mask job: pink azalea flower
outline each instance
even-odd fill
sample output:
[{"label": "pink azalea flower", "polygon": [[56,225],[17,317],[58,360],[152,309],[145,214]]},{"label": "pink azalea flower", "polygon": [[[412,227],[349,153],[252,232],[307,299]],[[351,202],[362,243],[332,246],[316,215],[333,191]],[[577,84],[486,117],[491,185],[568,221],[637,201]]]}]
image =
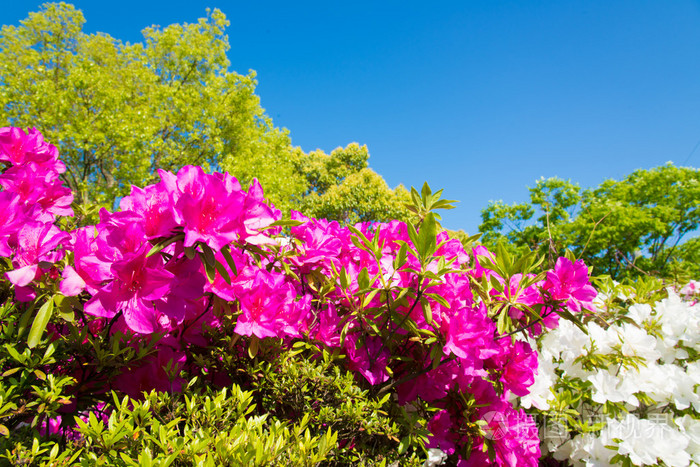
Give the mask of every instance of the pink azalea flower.
[{"label": "pink azalea flower", "polygon": [[279,228],[275,231],[274,229],[269,232],[261,233],[259,229],[266,227],[281,218],[281,212],[265,203],[262,188],[257,179],[254,179],[248,191],[243,207],[241,215],[243,222],[243,228],[241,232],[241,240],[251,244],[259,245],[273,243],[272,239],[267,235],[279,232]]},{"label": "pink azalea flower", "polygon": [[[183,385],[186,381],[178,376],[187,361],[185,353],[181,350],[178,342],[169,336],[160,340],[157,347],[157,352],[151,356],[139,367],[121,374],[115,381],[115,387],[133,398],[140,398],[143,392],[154,390],[173,393],[182,391]],[[166,370],[171,369],[170,375]]]},{"label": "pink azalea flower", "polygon": [[317,317],[318,321],[312,330],[310,334],[313,339],[329,347],[340,347],[340,332],[339,325],[341,321],[337,313],[335,305],[332,303],[328,303],[326,307],[319,311]]},{"label": "pink azalea flower", "polygon": [[359,345],[359,333],[355,332],[347,336],[345,340],[345,348],[348,359],[348,368],[352,371],[358,372],[372,385],[379,384],[388,380],[390,376],[386,370],[386,366],[389,360],[389,352],[387,348],[383,346],[381,338],[374,336],[366,336],[363,341],[362,345]]},{"label": "pink azalea flower", "polygon": [[94,294],[101,287],[104,282],[113,278],[110,268],[112,260],[106,261],[97,257],[99,246],[96,240],[96,229],[92,226],[76,229],[72,234],[72,248],[74,255],[74,267],[68,266],[64,269],[62,276],[63,280],[60,285],[60,289],[63,294],[69,296],[76,296],[84,290]]},{"label": "pink azalea flower", "polygon": [[4,191],[0,191],[0,256],[8,257],[12,255],[12,249],[9,242],[16,237],[17,232],[25,221],[27,220],[20,204],[20,198],[17,194]]},{"label": "pink azalea flower", "polygon": [[185,237],[184,246],[189,247],[194,245],[198,241],[205,243],[217,252],[224,246],[238,239],[241,230],[245,231],[240,216],[245,200],[245,193],[240,190],[240,186],[229,179],[222,179],[215,176],[205,174],[200,167],[186,166],[177,173],[177,185],[181,194],[175,205],[178,223],[184,226]]},{"label": "pink azalea flower", "polygon": [[481,360],[497,352],[497,348],[493,345],[493,338],[495,331],[495,325],[486,315],[485,307],[481,303],[478,307],[455,310],[453,315],[443,322],[441,329],[447,340],[443,350],[448,355],[453,352],[457,357],[466,360]]},{"label": "pink azalea flower", "polygon": [[54,250],[69,237],[67,233],[61,231],[53,224],[29,221],[18,231],[16,253],[13,262],[15,269],[6,273],[9,280],[16,286],[26,286],[34,280],[39,270],[39,262],[53,263],[59,259],[62,254]]},{"label": "pink azalea flower", "polygon": [[164,269],[173,275],[168,294],[155,302],[155,308],[172,321],[169,325],[182,323],[184,319],[196,315],[199,308],[198,300],[203,296],[206,280],[201,270],[202,266],[198,258],[190,260],[183,255],[178,259],[169,260]]},{"label": "pink azalea flower", "polygon": [[500,375],[500,380],[503,384],[505,389],[518,396],[523,396],[529,394],[529,387],[534,383],[534,379],[537,372],[538,363],[537,358],[537,353],[527,342],[519,341],[514,342],[508,337],[497,340],[497,342],[500,347],[500,352],[488,359],[485,364],[487,368],[495,369]]},{"label": "pink azalea flower", "polygon": [[44,210],[54,215],[61,216],[72,216],[73,212],[71,206],[73,195],[70,189],[64,186],[58,178],[58,173],[51,171],[45,171],[39,166],[33,163],[11,167],[0,176],[0,184],[5,190],[19,194],[23,202],[29,205],[37,204]]},{"label": "pink azalea flower", "polygon": [[485,275],[487,278],[494,274],[495,274],[492,270],[484,268],[480,263],[478,256],[483,256],[488,257],[493,260],[494,256],[485,246],[479,245],[472,248],[472,255],[474,260],[473,269],[471,273],[475,278],[479,279]]},{"label": "pink azalea flower", "polygon": [[[495,454],[495,465],[506,467],[535,467],[539,466],[540,444],[537,426],[532,418],[521,409],[516,411],[509,402],[501,401],[499,403],[491,404],[481,409],[481,419],[487,422],[486,429],[487,435],[493,443]],[[482,451],[483,442],[474,444],[474,452]]]},{"label": "pink azalea flower", "polygon": [[564,257],[560,257],[557,261],[555,265],[554,271],[548,271],[547,275],[543,288],[550,294],[553,299],[564,301],[569,309],[573,312],[580,312],[582,307],[592,311],[596,310],[591,302],[596,295],[595,287],[591,286],[589,280],[588,269],[582,260],[578,260],[574,263]]},{"label": "pink azalea flower", "polygon": [[178,225],[173,212],[174,205],[172,199],[172,193],[167,191],[167,185],[163,182],[154,185],[150,185],[143,189],[132,186],[130,195],[123,198],[120,202],[120,209],[123,211],[130,211],[139,215],[142,219],[145,237],[149,239],[171,235],[174,228]]},{"label": "pink azalea flower", "polygon": [[16,166],[31,163],[37,164],[43,168],[43,172],[52,171],[58,175],[66,171],[65,165],[58,158],[58,151],[54,146],[45,142],[42,134],[34,128],[29,129],[27,134],[21,128],[11,127],[0,128],[0,161],[4,161]]},{"label": "pink azalea flower", "polygon": [[[452,360],[442,364],[413,380],[403,384],[398,387],[399,404],[403,404],[412,402],[418,398],[424,401],[431,402],[441,399],[446,396],[450,390],[468,386],[468,385],[475,373],[486,376],[486,371],[478,371],[474,372],[472,368],[467,369],[462,365],[460,361]],[[427,357],[423,363],[424,368],[428,368],[433,362]]]},{"label": "pink azalea flower", "polygon": [[236,291],[240,288],[239,282],[252,278],[251,274],[244,274],[240,277],[237,276],[243,271],[251,266],[249,265],[250,259],[246,254],[237,249],[231,249],[230,254],[236,267],[236,272],[232,271],[222,253],[218,252],[215,254],[215,258],[222,265],[229,275],[229,277],[232,281],[231,283],[227,282],[218,271],[213,282],[206,281],[203,289],[207,292],[211,292],[223,299],[230,301],[236,300],[237,293],[244,293]]},{"label": "pink azalea flower", "polygon": [[343,243],[342,240],[334,235],[335,231],[340,226],[335,222],[330,222],[326,220],[312,220],[293,210],[290,217],[294,220],[304,221],[304,224],[292,227],[291,232],[293,236],[301,241],[301,245],[296,246],[299,250],[299,255],[291,258],[291,262],[297,266],[302,274],[306,274],[318,267],[322,265],[327,272],[331,270],[329,262],[337,259],[340,255]]},{"label": "pink azalea flower", "polygon": [[86,313],[96,316],[108,318],[114,317],[119,310],[123,312],[125,321],[129,328],[140,333],[152,333],[159,325],[153,302],[164,297],[172,286],[173,274],[162,268],[160,257],[154,256],[146,259],[145,252],[126,261],[113,264],[111,269],[115,279],[96,292],[84,307]]},{"label": "pink azalea flower", "polygon": [[303,297],[297,302],[297,293],[291,285],[282,274],[269,272],[263,269],[254,270],[250,269],[240,274],[236,281],[235,288],[240,305],[241,312],[234,330],[237,334],[249,336],[254,335],[259,338],[289,336],[299,336],[307,320],[310,302],[310,296]]},{"label": "pink azalea flower", "polygon": [[460,438],[455,429],[454,422],[452,418],[447,410],[441,410],[435,414],[429,422],[427,427],[431,434],[425,448],[437,448],[449,455],[454,454],[458,445],[460,444]]}]

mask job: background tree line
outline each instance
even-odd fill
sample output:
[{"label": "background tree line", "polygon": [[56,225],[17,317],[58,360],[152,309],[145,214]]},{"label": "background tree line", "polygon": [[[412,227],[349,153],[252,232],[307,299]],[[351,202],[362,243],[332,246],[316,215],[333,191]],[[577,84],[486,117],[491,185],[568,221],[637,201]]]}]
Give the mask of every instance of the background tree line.
[{"label": "background tree line", "polygon": [[637,170],[620,181],[606,180],[598,188],[582,190],[577,184],[557,178],[541,179],[530,190],[530,202],[507,205],[501,201],[491,203],[482,212],[482,241],[492,247],[500,242],[515,251],[536,250],[554,257],[568,249],[594,269],[595,274],[607,274],[616,279],[648,275],[674,278],[678,280],[697,279],[700,275],[700,239],[697,235],[700,218],[700,169],[677,167],[670,164],[648,170]]},{"label": "background tree line", "polygon": [[[412,214],[403,206],[411,197],[402,186],[390,190],[380,175],[369,168],[367,147],[354,143],[327,154],[321,151],[305,152],[292,146],[288,130],[275,127],[260,105],[254,71],[244,75],[229,70],[227,20],[221,10],[210,11],[196,23],[144,28],[142,43],[124,43],[103,33],[85,34],[82,29],[85,19],[81,11],[66,3],[47,4],[16,26],[4,25],[0,32],[0,126],[38,127],[58,147],[68,168],[63,178],[76,194],[76,202],[83,213],[96,206],[110,206],[129,192],[131,184],[143,186],[154,181],[158,169],[175,171],[187,164],[199,164],[207,170],[227,170],[245,184],[258,177],[270,201],[282,210],[297,209],[309,215],[347,222],[405,220]],[[513,252],[536,250],[553,257],[568,249],[594,267],[594,273],[604,273],[618,279],[646,274],[679,278],[700,276],[700,239],[696,236],[700,217],[700,175],[697,169],[668,165],[650,170],[638,170],[620,181],[608,180],[595,189],[583,190],[572,182],[553,178],[539,180],[530,191],[530,202],[509,205],[495,201],[482,211],[481,241],[492,248],[500,242]]]}]

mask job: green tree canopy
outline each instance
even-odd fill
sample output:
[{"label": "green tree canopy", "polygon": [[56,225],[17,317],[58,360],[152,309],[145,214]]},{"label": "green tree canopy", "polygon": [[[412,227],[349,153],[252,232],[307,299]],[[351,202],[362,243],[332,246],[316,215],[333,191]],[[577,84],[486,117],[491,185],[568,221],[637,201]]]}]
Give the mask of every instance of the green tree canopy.
[{"label": "green tree canopy", "polygon": [[77,203],[111,205],[115,199],[129,192],[131,184],[143,185],[152,182],[158,169],[174,171],[187,164],[201,165],[207,170],[228,170],[245,185],[257,177],[271,202],[284,211],[291,208],[311,210],[310,214],[341,220],[382,220],[403,215],[403,190],[391,191],[378,174],[367,168],[368,149],[355,144],[326,155],[319,151],[308,154],[292,147],[287,130],[276,128],[264,111],[255,92],[256,76],[252,70],[245,76],[229,70],[227,27],[229,23],[222,11],[214,10],[194,24],[174,24],[164,28],[150,27],[143,30],[143,43],[124,43],[103,33],[87,34],[83,32],[84,17],[81,11],[66,3],[47,3],[17,26],[7,25],[0,30],[0,126],[38,127],[49,141],[57,145],[68,170],[63,178],[76,194]]},{"label": "green tree canopy", "polygon": [[408,191],[401,185],[394,190],[390,189],[380,175],[368,168],[369,153],[367,147],[353,143],[344,148],[337,148],[328,155],[319,150],[305,154],[297,149],[296,168],[303,175],[308,186],[300,206],[303,212],[316,217],[326,218],[351,223],[366,221],[387,221],[392,219],[407,220],[411,214],[403,205],[411,201]]},{"label": "green tree canopy", "polygon": [[[18,26],[4,26],[0,32],[0,105],[4,125],[40,128],[49,140],[57,144],[68,169],[64,179],[76,193],[80,202],[110,203],[117,197],[127,193],[131,183],[148,183],[157,169],[176,170],[185,164],[198,164],[213,170],[235,164],[236,159],[245,159],[255,164],[275,154],[280,174],[292,171],[288,134],[272,126],[254,92],[256,83],[254,73],[243,75],[228,71],[229,62],[226,55],[229,45],[224,31],[228,23],[223,13],[216,9],[195,24],[172,25],[165,28],[151,27],[143,31],[144,43],[126,44],[105,34],[86,34],[81,30],[85,21],[82,13],[69,4],[44,4],[40,12],[32,14]],[[300,189],[290,176],[287,183],[270,183],[281,201]]]},{"label": "green tree canopy", "polygon": [[700,266],[696,260],[700,255],[700,244],[697,237],[688,239],[697,231],[700,220],[700,169],[682,168],[668,164],[649,170],[637,170],[620,181],[607,180],[595,189],[581,190],[578,185],[556,178],[540,179],[530,191],[530,202],[507,205],[501,201],[491,203],[482,213],[483,242],[492,246],[501,241],[508,243],[513,249],[528,250],[561,254],[566,247],[601,274],[608,274],[615,278],[645,274],[671,276],[679,273],[700,274]]}]

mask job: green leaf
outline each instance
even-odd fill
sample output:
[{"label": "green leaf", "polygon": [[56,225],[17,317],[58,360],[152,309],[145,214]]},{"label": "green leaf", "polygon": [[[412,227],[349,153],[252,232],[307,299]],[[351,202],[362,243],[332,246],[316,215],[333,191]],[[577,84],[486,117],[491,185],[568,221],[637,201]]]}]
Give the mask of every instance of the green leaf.
[{"label": "green leaf", "polygon": [[196,251],[194,247],[190,246],[191,247],[185,247],[184,250],[186,257],[191,260],[196,256]]},{"label": "green leaf", "polygon": [[424,296],[431,298],[437,302],[442,306],[448,309],[450,309],[450,305],[448,301],[443,297],[440,295],[436,293],[425,293]]},{"label": "green leaf", "polygon": [[230,276],[228,272],[225,268],[223,264],[222,265],[219,261],[215,261],[215,268],[218,273],[219,273],[226,283],[230,285],[231,284],[231,280]]},{"label": "green leaf", "polygon": [[418,237],[418,233],[414,225],[408,222],[407,226],[408,234],[413,246],[417,248],[419,242]]},{"label": "green leaf", "polygon": [[53,313],[54,305],[53,296],[45,302],[39,310],[35,318],[29,333],[27,344],[29,348],[34,348],[39,342]]},{"label": "green leaf", "polygon": [[24,312],[20,318],[18,325],[17,332],[18,338],[22,339],[28,325],[30,319],[35,307],[35,303],[32,303],[28,309]]},{"label": "green leaf", "polygon": [[344,266],[340,269],[339,273],[339,277],[342,290],[347,290],[349,286],[349,282],[350,282],[346,271]]},{"label": "green leaf", "polygon": [[149,257],[159,252],[166,247],[175,242],[179,240],[184,240],[184,233],[180,233],[157,243],[150,249],[146,256]]},{"label": "green leaf", "polygon": [[399,444],[398,449],[398,454],[401,455],[405,453],[410,445],[410,436],[405,436],[407,437],[402,438]]},{"label": "green leaf", "polygon": [[429,301],[421,297],[421,303],[425,320],[428,325],[432,324],[433,319],[432,310]]},{"label": "green leaf", "polygon": [[214,251],[207,245],[203,243],[201,245],[202,252],[201,255],[205,263],[213,267],[215,266],[216,260]]},{"label": "green leaf", "polygon": [[359,290],[363,290],[369,287],[369,283],[370,283],[368,270],[365,266],[360,272],[357,279],[358,286]]},{"label": "green leaf", "polygon": [[203,259],[203,262],[205,269],[206,276],[210,283],[214,283],[216,276],[216,271],[215,267],[214,267],[205,261]]},{"label": "green leaf", "polygon": [[428,213],[424,219],[420,227],[420,231],[418,233],[418,242],[416,248],[423,262],[430,258],[436,250],[436,243],[437,229],[434,213]]},{"label": "green leaf", "polygon": [[229,267],[235,276],[239,275],[238,274],[235,262],[230,252],[229,246],[227,245],[221,249],[221,252]]},{"label": "green leaf", "polygon": [[258,337],[254,336],[251,336],[248,348],[248,354],[250,358],[255,358],[259,351],[259,341]]},{"label": "green leaf", "polygon": [[430,196],[432,192],[427,182],[424,182],[424,183],[421,190],[421,199],[423,206],[427,206],[428,197]]},{"label": "green leaf", "polygon": [[408,245],[404,242],[402,242],[401,246],[398,252],[394,262],[394,269],[397,270],[401,268],[405,264],[407,260],[407,255]]},{"label": "green leaf", "polygon": [[284,220],[279,220],[272,223],[266,227],[257,230],[261,230],[269,228],[278,226],[285,227],[292,227],[301,225],[305,223],[305,221],[286,219],[282,219]]},{"label": "green leaf", "polygon": [[54,297],[54,301],[55,305],[58,309],[60,316],[65,320],[69,322],[73,322],[75,318],[74,312],[72,308],[72,304],[74,301],[74,297],[66,297],[60,294],[56,294]]}]

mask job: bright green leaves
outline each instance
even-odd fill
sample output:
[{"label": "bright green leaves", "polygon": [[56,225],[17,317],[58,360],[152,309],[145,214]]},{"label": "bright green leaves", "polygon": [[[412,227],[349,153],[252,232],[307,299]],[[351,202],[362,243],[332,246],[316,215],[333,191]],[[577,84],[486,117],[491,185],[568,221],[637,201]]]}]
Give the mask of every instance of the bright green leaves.
[{"label": "bright green leaves", "polygon": [[44,332],[48,323],[52,316],[54,308],[54,301],[52,296],[41,306],[35,317],[27,339],[27,345],[31,348],[36,347]]},{"label": "bright green leaves", "polygon": [[428,213],[423,220],[422,224],[418,232],[412,224],[408,224],[408,229],[409,237],[416,249],[421,264],[425,265],[432,257],[437,248],[436,243],[436,239],[437,233],[435,215],[432,213]]},{"label": "bright green leaves", "polygon": [[426,181],[423,186],[420,193],[413,187],[411,189],[412,204],[406,204],[406,208],[415,214],[417,218],[415,223],[407,223],[408,235],[415,249],[411,252],[420,261],[422,270],[432,261],[434,254],[439,246],[437,243],[437,235],[441,229],[438,220],[441,216],[433,211],[437,209],[453,209],[456,201],[441,199],[442,190],[433,193]]},{"label": "bright green leaves", "polygon": [[[26,343],[29,348],[35,348],[41,341],[48,324],[54,315],[58,314],[65,322],[71,322],[75,319],[73,308],[77,301],[74,297],[66,297],[57,293],[53,295],[42,295],[28,305],[26,310],[22,314],[17,324],[17,336],[20,340],[24,340],[27,329],[29,327],[28,335],[26,335]],[[41,303],[38,310],[35,308]],[[31,320],[31,327],[28,326]]]},{"label": "bright green leaves", "polygon": [[[442,189],[434,193],[433,193],[426,181],[420,191],[420,195],[414,187],[411,188],[410,197],[411,195],[412,204],[406,204],[406,208],[417,216],[419,223],[425,218],[428,213],[437,209],[454,209],[455,200],[449,200],[441,199]],[[440,219],[439,215],[435,214],[436,218]]]},{"label": "bright green leaves", "polygon": [[[480,296],[489,306],[489,316],[495,320],[499,334],[504,335],[512,334],[524,330],[522,322],[515,322],[511,316],[510,309],[518,309],[526,318],[527,326],[541,322],[543,318],[542,311],[545,307],[541,304],[527,305],[520,300],[521,293],[546,277],[542,269],[544,258],[538,256],[537,252],[530,252],[518,257],[509,253],[502,243],[498,243],[495,255],[488,256],[478,255],[478,261],[481,266],[496,273],[487,278],[484,274],[480,283],[475,283],[475,289]],[[562,309],[558,314],[580,325],[579,320],[567,311]],[[495,291],[498,298],[494,300],[492,291]]]},{"label": "bright green leaves", "polygon": [[286,423],[271,417],[252,415],[256,404],[251,392],[242,391],[237,385],[217,391],[206,390],[201,393],[186,391],[183,395],[152,392],[144,395],[144,400],[121,399],[113,395],[115,409],[106,420],[97,418],[92,412],[85,420],[77,419],[78,426],[87,448],[81,457],[85,465],[165,466],[186,464],[207,466],[232,465],[306,465],[308,461],[315,465],[327,458],[336,446],[338,433],[327,429],[318,432],[307,414],[295,423]]}]

